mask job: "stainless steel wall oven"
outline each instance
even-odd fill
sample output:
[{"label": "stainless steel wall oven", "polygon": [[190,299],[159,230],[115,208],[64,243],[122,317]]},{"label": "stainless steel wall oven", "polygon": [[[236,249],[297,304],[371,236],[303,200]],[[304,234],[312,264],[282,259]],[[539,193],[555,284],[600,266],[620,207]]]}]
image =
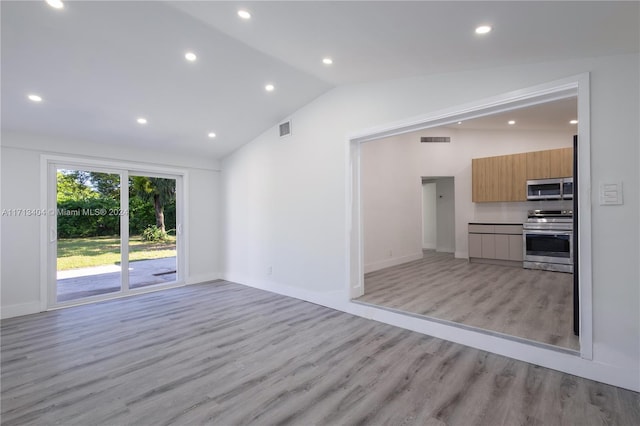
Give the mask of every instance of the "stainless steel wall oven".
[{"label": "stainless steel wall oven", "polygon": [[562,272],[573,273],[574,262],[573,253],[573,212],[569,210],[533,210],[529,212],[527,222],[523,224],[523,243],[524,267],[530,269],[539,269]]}]

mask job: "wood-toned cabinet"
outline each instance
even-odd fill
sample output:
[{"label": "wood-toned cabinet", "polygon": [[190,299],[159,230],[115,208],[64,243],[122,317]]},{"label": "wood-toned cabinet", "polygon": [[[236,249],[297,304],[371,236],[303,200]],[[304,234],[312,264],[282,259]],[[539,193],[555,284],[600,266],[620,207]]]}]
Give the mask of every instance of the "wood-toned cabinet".
[{"label": "wood-toned cabinet", "polygon": [[472,159],[472,202],[499,202],[526,201],[526,181],[530,179],[538,179],[573,176],[573,148],[568,148],[557,149],[500,156]]},{"label": "wood-toned cabinet", "polygon": [[563,148],[559,149],[533,152],[526,153],[526,180],[552,178],[569,177],[573,176],[573,148]]},{"label": "wood-toned cabinet", "polygon": [[526,199],[526,187],[519,182],[526,181],[526,154],[514,154],[512,155],[473,159],[472,164],[472,202],[479,202],[512,201],[518,201]]},{"label": "wood-toned cabinet", "polygon": [[522,225],[516,224],[476,224],[470,223],[468,226],[468,233],[469,242],[468,249],[470,261],[483,261],[492,263],[511,264],[519,266],[523,259],[523,248]]}]

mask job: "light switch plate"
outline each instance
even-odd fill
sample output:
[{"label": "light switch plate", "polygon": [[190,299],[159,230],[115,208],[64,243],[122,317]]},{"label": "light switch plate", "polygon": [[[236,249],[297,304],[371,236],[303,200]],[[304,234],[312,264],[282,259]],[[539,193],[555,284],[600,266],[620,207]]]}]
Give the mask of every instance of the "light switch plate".
[{"label": "light switch plate", "polygon": [[599,195],[600,205],[623,205],[623,195],[622,182],[600,182]]}]

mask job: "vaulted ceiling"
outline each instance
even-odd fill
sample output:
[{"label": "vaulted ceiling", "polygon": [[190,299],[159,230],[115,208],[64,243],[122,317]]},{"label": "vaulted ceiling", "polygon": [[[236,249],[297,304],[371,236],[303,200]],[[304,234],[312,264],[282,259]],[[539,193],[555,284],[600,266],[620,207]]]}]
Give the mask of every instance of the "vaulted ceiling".
[{"label": "vaulted ceiling", "polygon": [[[449,1],[253,2],[67,1],[62,9],[54,9],[43,1],[1,1],[2,130],[29,132],[117,145],[134,145],[150,149],[187,152],[216,159],[228,154],[337,85],[570,58],[638,52],[638,2],[520,2]],[[481,37],[473,31],[480,24],[492,25],[493,31]],[[241,8],[251,13],[251,19],[241,19],[237,13]],[[30,94],[39,94],[43,101],[35,103],[26,98]],[[196,61],[185,60],[186,52],[196,53]],[[322,64],[323,57],[333,59],[332,65]],[[137,118],[146,118],[147,124],[137,124]],[[265,91],[266,84],[274,85],[274,91]]]}]

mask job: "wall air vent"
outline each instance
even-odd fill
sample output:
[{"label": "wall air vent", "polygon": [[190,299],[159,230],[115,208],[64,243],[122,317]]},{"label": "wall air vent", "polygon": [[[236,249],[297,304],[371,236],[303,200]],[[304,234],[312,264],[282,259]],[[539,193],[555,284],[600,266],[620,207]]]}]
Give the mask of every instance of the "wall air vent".
[{"label": "wall air vent", "polygon": [[282,137],[289,136],[291,133],[291,121],[287,121],[280,124],[279,125],[279,136]]},{"label": "wall air vent", "polygon": [[421,143],[449,143],[451,142],[450,137],[434,137],[429,136],[425,137],[421,137],[420,140]]}]

